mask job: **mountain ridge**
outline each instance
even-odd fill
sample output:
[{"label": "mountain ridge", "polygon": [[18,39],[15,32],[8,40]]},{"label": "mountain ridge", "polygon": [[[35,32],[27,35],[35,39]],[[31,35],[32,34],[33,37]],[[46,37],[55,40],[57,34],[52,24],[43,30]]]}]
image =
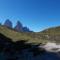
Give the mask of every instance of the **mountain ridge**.
[{"label": "mountain ridge", "polygon": [[23,24],[19,21],[18,20],[16,24],[13,28],[13,24],[8,18],[4,23],[3,25],[9,28],[15,29],[16,31],[21,32],[34,32],[32,31],[28,28],[29,27],[23,26]]}]

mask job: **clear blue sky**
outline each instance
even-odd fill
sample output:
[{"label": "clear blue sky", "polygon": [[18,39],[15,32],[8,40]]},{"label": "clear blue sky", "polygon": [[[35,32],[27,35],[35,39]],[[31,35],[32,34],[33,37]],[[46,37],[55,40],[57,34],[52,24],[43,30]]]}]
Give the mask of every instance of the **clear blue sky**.
[{"label": "clear blue sky", "polygon": [[0,23],[5,23],[3,22],[7,19],[10,19],[13,23],[15,25],[17,20],[20,20],[22,22],[23,26],[26,26],[30,28],[31,30],[36,31],[40,31],[45,29],[46,28],[55,26],[59,26],[60,24],[60,0],[0,0]]}]

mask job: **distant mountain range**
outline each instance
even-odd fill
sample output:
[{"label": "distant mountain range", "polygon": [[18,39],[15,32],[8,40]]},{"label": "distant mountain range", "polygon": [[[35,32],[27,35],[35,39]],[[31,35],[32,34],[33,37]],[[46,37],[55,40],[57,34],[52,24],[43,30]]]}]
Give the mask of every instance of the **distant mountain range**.
[{"label": "distant mountain range", "polygon": [[15,29],[16,31],[21,32],[32,32],[28,27],[24,27],[20,21],[17,21],[16,26],[13,28],[13,24],[12,23],[8,18],[3,25],[7,27]]}]

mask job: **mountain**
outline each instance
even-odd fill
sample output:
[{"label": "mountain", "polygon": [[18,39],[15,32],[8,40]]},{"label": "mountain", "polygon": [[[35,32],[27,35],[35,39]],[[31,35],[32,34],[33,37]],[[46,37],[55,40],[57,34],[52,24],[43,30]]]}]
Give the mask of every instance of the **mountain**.
[{"label": "mountain", "polygon": [[15,30],[20,32],[21,31],[22,33],[23,29],[23,26],[21,22],[19,21],[17,21],[17,23],[14,29],[15,29]]},{"label": "mountain", "polygon": [[33,32],[27,27],[23,27],[23,24],[19,21],[17,21],[16,26],[14,28],[16,31],[21,32]]},{"label": "mountain", "polygon": [[11,28],[12,28],[12,22],[8,19],[7,19],[4,24],[4,26]]},{"label": "mountain", "polygon": [[[3,25],[9,28],[10,28],[14,29],[19,32],[34,32],[32,31],[27,27],[24,27],[22,23],[19,21],[17,21],[16,26],[13,28],[13,24],[12,23],[8,18]],[[1,24],[0,23],[0,25],[1,25]]]},{"label": "mountain", "polygon": [[28,28],[27,27],[23,27],[23,32],[34,32],[32,31]]}]

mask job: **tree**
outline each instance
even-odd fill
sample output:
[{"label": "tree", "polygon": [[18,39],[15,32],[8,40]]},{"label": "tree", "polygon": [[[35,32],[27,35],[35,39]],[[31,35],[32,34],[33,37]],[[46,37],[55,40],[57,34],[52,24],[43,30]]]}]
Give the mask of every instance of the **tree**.
[{"label": "tree", "polygon": [[7,19],[4,24],[4,26],[11,28],[12,28],[12,22],[8,19]]}]

